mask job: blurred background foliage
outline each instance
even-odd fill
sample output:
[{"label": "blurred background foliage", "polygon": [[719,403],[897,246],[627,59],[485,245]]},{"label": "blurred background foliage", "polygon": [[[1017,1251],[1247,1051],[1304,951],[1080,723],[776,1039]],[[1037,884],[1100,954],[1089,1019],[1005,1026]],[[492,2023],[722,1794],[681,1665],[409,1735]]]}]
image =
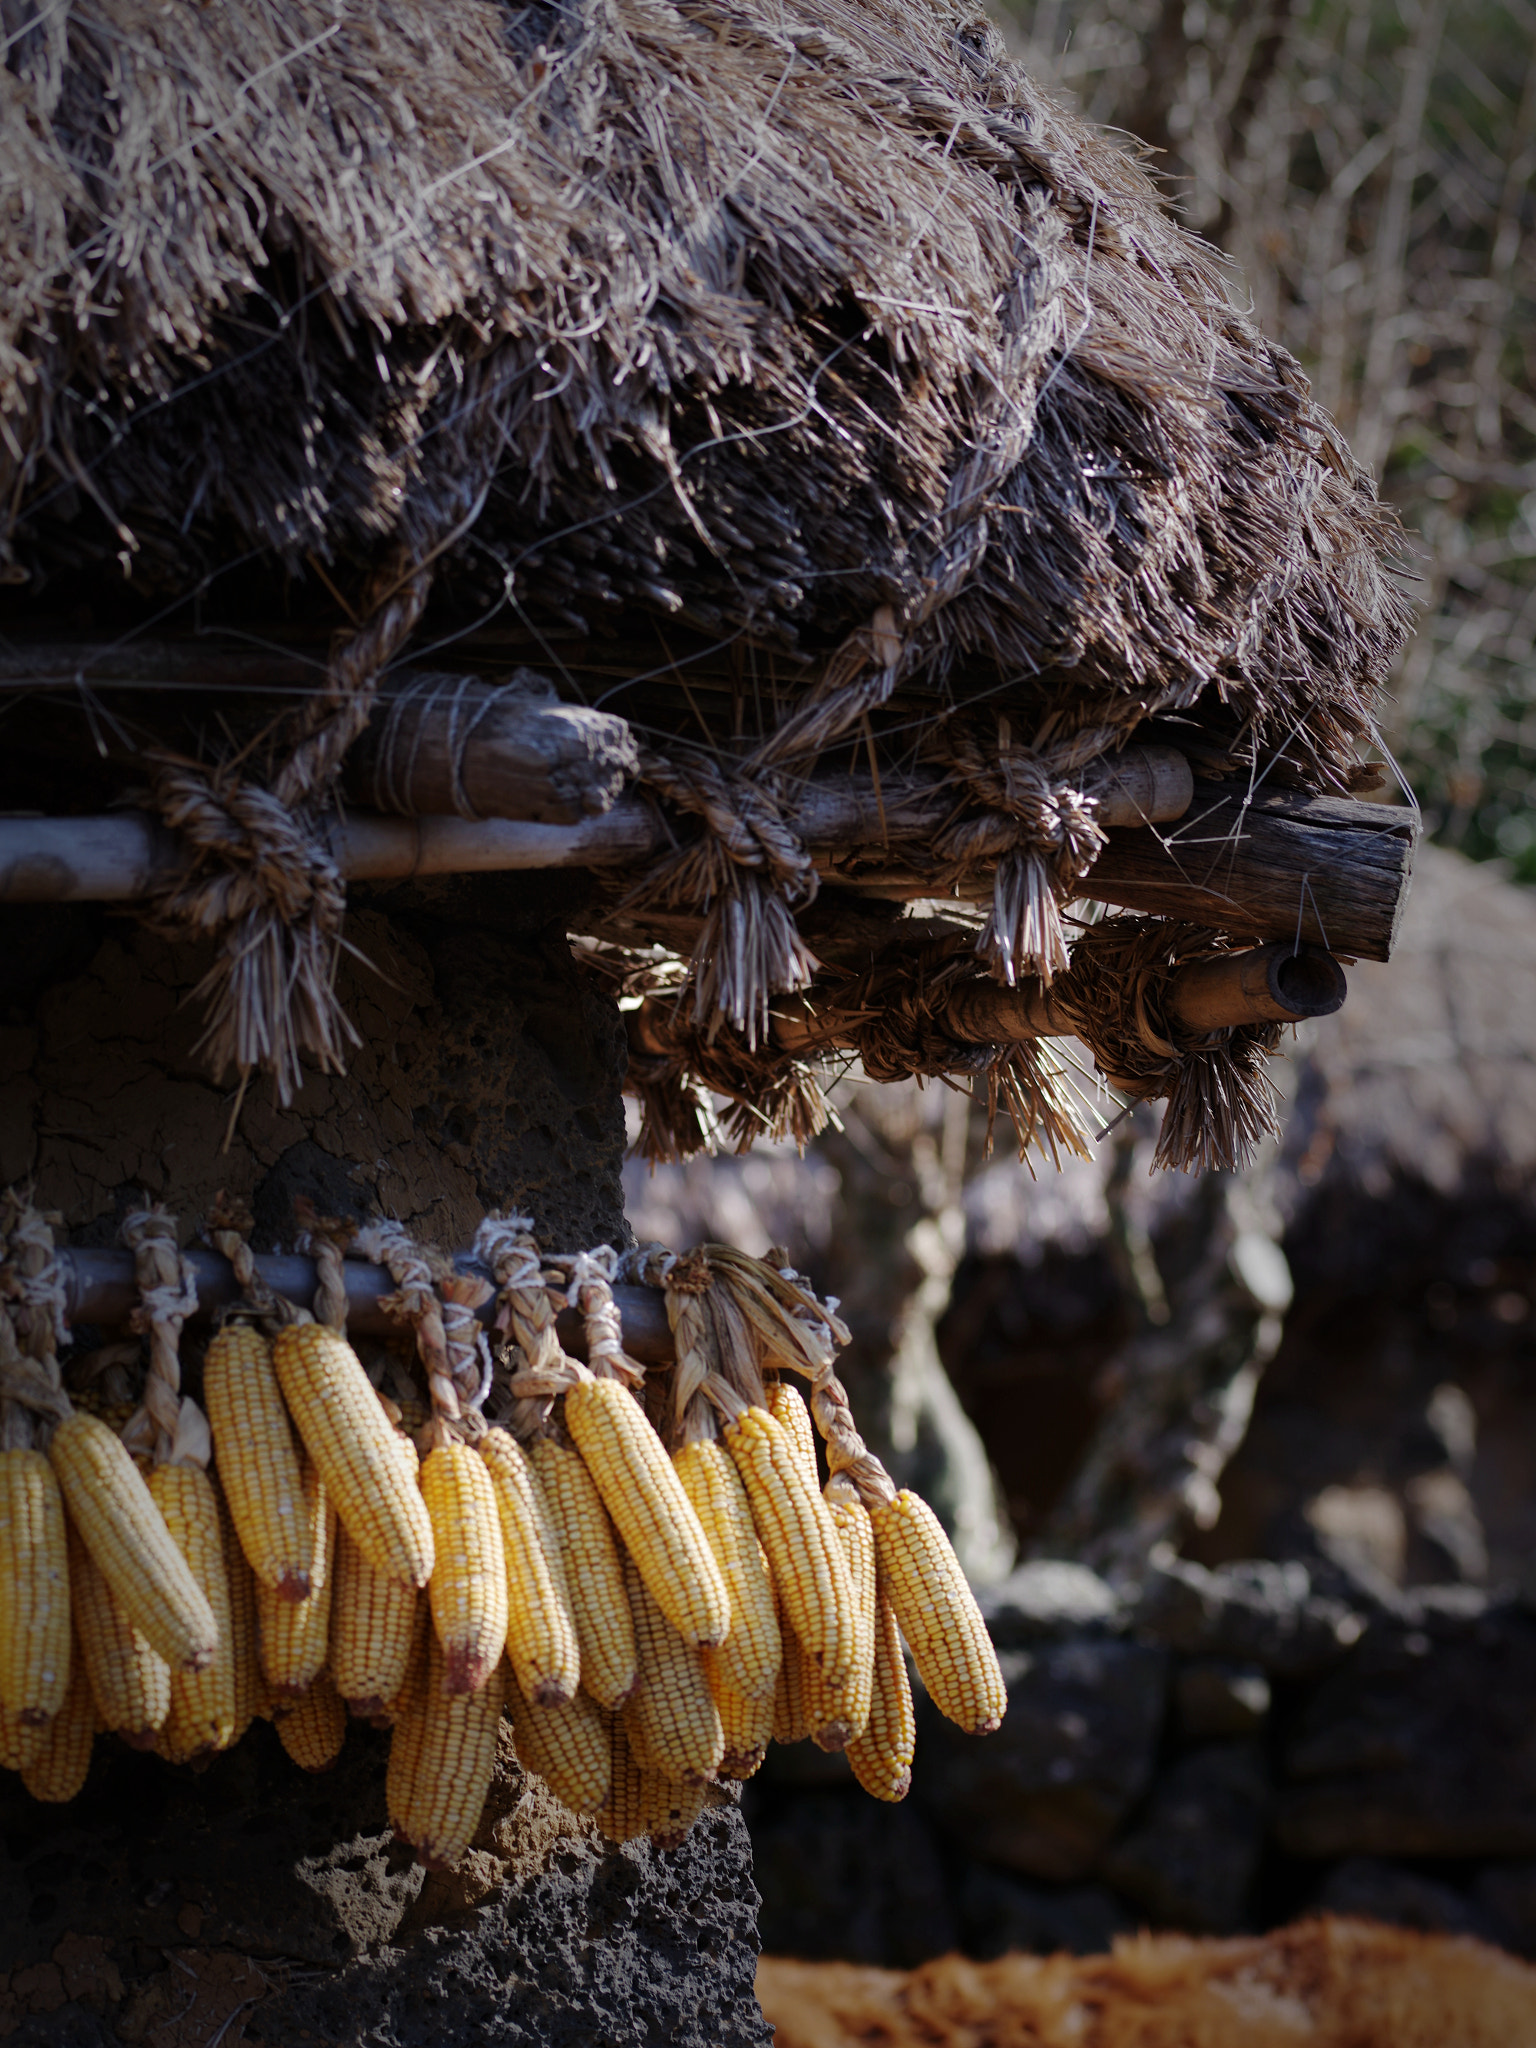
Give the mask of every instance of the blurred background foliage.
[{"label": "blurred background foliage", "polygon": [[1536,883],[1536,58],[1536,6],[1518,0],[1258,0],[994,0],[994,8],[1032,73],[1094,120],[1141,139],[1176,211],[1234,262],[1234,288],[1250,296],[1259,325],[1293,352],[1414,533],[1425,617],[1400,671],[1383,734],[1422,806],[1430,835],[1477,858],[1504,856],[1519,879]]}]

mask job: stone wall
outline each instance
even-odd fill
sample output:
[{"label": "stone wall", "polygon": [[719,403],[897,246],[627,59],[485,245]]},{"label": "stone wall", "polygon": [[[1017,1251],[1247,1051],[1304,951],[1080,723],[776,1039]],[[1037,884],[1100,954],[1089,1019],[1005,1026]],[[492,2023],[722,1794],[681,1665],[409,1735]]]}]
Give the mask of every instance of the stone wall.
[{"label": "stone wall", "polygon": [[[305,1779],[262,1723],[200,1773],[99,1741],[86,1791],[69,1807],[43,1808],[0,1772],[0,2038],[22,2045],[145,2043],[152,2048],[343,2042],[390,2048],[425,2042],[683,2044],[683,2048],[748,2048],[769,2038],[753,1997],[756,1903],[749,1842],[737,1805],[721,1797],[677,1852],[611,1847],[568,1817],[504,1753],[482,1828],[461,1872],[428,1879],[392,1841],[384,1820],[385,1741],[356,1727],[334,1772]],[[305,1193],[328,1213],[388,1212],[445,1249],[462,1247],[489,1206],[525,1209],[552,1247],[627,1241],[620,1194],[622,1041],[615,1011],[574,968],[562,933],[571,882],[512,878],[378,891],[349,916],[342,996],[363,1040],[345,1077],[313,1076],[289,1108],[258,1084],[243,1099],[202,1070],[194,986],[206,962],[124,918],[94,910],[0,913],[0,1183],[30,1180],[77,1244],[112,1243],[123,1211],[147,1189],[192,1226],[222,1186],[251,1202],[264,1246],[292,1240],[294,1196]],[[196,1341],[186,1352],[195,1393]]]}]

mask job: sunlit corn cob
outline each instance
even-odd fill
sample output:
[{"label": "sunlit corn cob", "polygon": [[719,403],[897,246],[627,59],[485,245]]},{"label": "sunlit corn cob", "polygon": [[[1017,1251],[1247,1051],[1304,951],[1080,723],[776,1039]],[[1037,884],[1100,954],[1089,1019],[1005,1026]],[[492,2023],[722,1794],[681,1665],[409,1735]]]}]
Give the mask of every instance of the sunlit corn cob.
[{"label": "sunlit corn cob", "polygon": [[336,1689],[354,1715],[373,1720],[383,1717],[405,1681],[421,1596],[414,1589],[375,1571],[344,1529],[338,1525],[334,1565],[334,1586],[328,1636],[328,1661]]},{"label": "sunlit corn cob", "polygon": [[707,1801],[707,1788],[703,1783],[676,1782],[642,1770],[642,1796],[649,1810],[648,1834],[655,1847],[671,1850],[680,1847]]},{"label": "sunlit corn cob", "polygon": [[775,1693],[771,1692],[753,1699],[744,1698],[717,1682],[715,1674],[710,1672],[711,1692],[722,1723],[724,1751],[717,1775],[722,1779],[745,1780],[751,1778],[763,1763],[774,1728]]},{"label": "sunlit corn cob", "polygon": [[186,1463],[157,1465],[150,1474],[150,1492],[214,1614],[218,1643],[211,1661],[195,1672],[172,1672],[170,1709],[156,1745],[177,1761],[227,1746],[234,1736],[236,1681],[231,1649],[231,1616],[217,1496],[210,1476],[198,1466]]},{"label": "sunlit corn cob", "polygon": [[323,1478],[336,1511],[357,1544],[378,1571],[419,1588],[428,1582],[434,1565],[431,1524],[419,1488],[407,1480],[394,1432],[357,1357],[341,1335],[318,1324],[286,1326],[273,1342],[273,1361],[284,1397],[304,1445]]},{"label": "sunlit corn cob", "polygon": [[845,1499],[830,1489],[824,1496],[848,1566],[856,1625],[856,1657],[842,1687],[830,1688],[808,1659],[803,1674],[805,1712],[812,1740],[825,1751],[838,1752],[865,1729],[870,1712],[875,1642],[876,1576],[874,1536],[869,1513],[856,1496]]},{"label": "sunlit corn cob", "polygon": [[701,1652],[678,1634],[631,1559],[626,1557],[625,1570],[639,1660],[639,1685],[621,1710],[629,1742],[641,1764],[675,1779],[713,1779],[724,1751],[723,1728],[705,1676]]},{"label": "sunlit corn cob", "polygon": [[809,1486],[789,1433],[763,1409],[750,1407],[724,1429],[724,1440],[744,1483],[757,1532],[767,1554],[782,1619],[795,1631],[806,1654],[831,1688],[845,1684],[856,1656],[856,1619],[844,1552],[821,1494]]},{"label": "sunlit corn cob", "polygon": [[61,1710],[42,1731],[44,1742],[34,1758],[21,1768],[22,1783],[33,1798],[46,1803],[63,1803],[73,1799],[82,1789],[88,1776],[96,1724],[96,1711],[82,1656],[72,1659],[72,1674]]},{"label": "sunlit corn cob", "polygon": [[559,1539],[535,1474],[519,1443],[505,1430],[490,1429],[476,1447],[492,1482],[504,1548],[507,1595],[506,1651],[516,1688],[524,1698],[548,1707],[574,1698],[581,1674],[581,1653]]},{"label": "sunlit corn cob", "polygon": [[302,1769],[315,1774],[330,1769],[339,1757],[346,1735],[347,1712],[328,1671],[321,1672],[295,1704],[276,1718],[276,1730],[286,1752]]},{"label": "sunlit corn cob", "polygon": [[30,1766],[42,1753],[48,1733],[48,1724],[26,1725],[0,1705],[0,1768],[18,1772]]},{"label": "sunlit corn cob", "polygon": [[687,1442],[674,1453],[674,1463],[725,1580],[730,1599],[731,1619],[729,1635],[711,1652],[712,1664],[722,1682],[744,1697],[771,1696],[782,1654],[770,1577],[745,1490],[728,1451],[715,1440]]},{"label": "sunlit corn cob", "polygon": [[872,1511],[880,1581],[909,1647],[918,1673],[938,1709],[970,1734],[984,1734],[997,1730],[1006,1711],[1007,1696],[998,1661],[982,1616],[956,1556],[935,1514],[919,1497],[906,1489]]},{"label": "sunlit corn cob", "polygon": [[876,1608],[874,1678],[870,1716],[865,1733],[849,1743],[846,1754],[858,1782],[871,1796],[891,1804],[904,1800],[910,1787],[912,1762],[915,1751],[916,1725],[913,1703],[895,1613],[881,1589]]},{"label": "sunlit corn cob", "polygon": [[611,1773],[611,1743],[602,1710],[581,1691],[565,1703],[544,1705],[529,1701],[515,1681],[506,1685],[506,1699],[520,1761],[545,1781],[557,1798],[574,1813],[596,1814],[608,1798]]},{"label": "sunlit corn cob", "polygon": [[421,1463],[420,1484],[432,1526],[435,1561],[428,1589],[431,1616],[443,1651],[443,1683],[450,1694],[477,1692],[499,1662],[506,1643],[508,1619],[508,1575],[496,1492],[484,1461],[464,1443],[437,1444]]},{"label": "sunlit corn cob", "polygon": [[151,1749],[170,1709],[170,1669],[123,1613],[100,1571],[71,1524],[68,1535],[74,1646],[82,1658],[98,1712],[105,1727],[136,1749]]},{"label": "sunlit corn cob", "polygon": [[285,1599],[259,1583],[256,1589],[259,1658],[263,1675],[277,1697],[275,1704],[304,1692],[318,1675],[327,1658],[329,1621],[333,1592],[332,1560],[336,1525],[335,1510],[316,1464],[305,1461],[303,1475],[310,1594],[298,1602]]},{"label": "sunlit corn cob", "polygon": [[240,1544],[258,1581],[284,1599],[299,1600],[308,1593],[308,1547],[299,1452],[266,1337],[247,1324],[227,1323],[210,1342],[204,1364],[204,1399],[212,1432],[219,1479]]},{"label": "sunlit corn cob", "polygon": [[0,1451],[0,1704],[29,1726],[49,1723],[62,1709],[70,1682],[70,1591],[63,1499],[49,1460],[31,1448]]},{"label": "sunlit corn cob", "polygon": [[616,1380],[588,1380],[569,1389],[564,1398],[565,1422],[631,1557],[672,1625],[692,1644],[719,1643],[730,1628],[730,1597],[699,1520],[660,1441],[634,1397]]},{"label": "sunlit corn cob", "polygon": [[805,1684],[805,1655],[798,1638],[780,1614],[783,1657],[776,1682],[772,1705],[772,1740],[782,1745],[791,1745],[807,1739],[810,1733]]},{"label": "sunlit corn cob", "polygon": [[604,1708],[617,1708],[635,1686],[637,1670],[634,1636],[618,1548],[607,1511],[581,1455],[549,1437],[534,1438],[526,1448],[548,1511],[548,1525],[560,1553],[579,1646],[580,1683],[589,1696]]},{"label": "sunlit corn cob", "polygon": [[117,1436],[96,1418],[76,1413],[59,1425],[50,1443],[49,1457],[60,1484],[69,1516],[123,1613],[174,1671],[199,1671],[212,1661],[218,1642],[218,1628],[212,1608],[172,1537],[145,1481]]},{"label": "sunlit corn cob", "polygon": [[224,1541],[224,1560],[229,1592],[230,1622],[229,1648],[234,1678],[234,1732],[230,1742],[238,1742],[253,1720],[268,1712],[268,1688],[259,1662],[256,1578],[237,1537],[227,1504],[221,1496],[221,1531]]},{"label": "sunlit corn cob", "polygon": [[818,1469],[815,1428],[808,1405],[798,1389],[791,1381],[780,1379],[768,1384],[764,1406],[791,1438],[798,1459],[808,1481],[815,1490],[820,1491],[821,1481]]},{"label": "sunlit corn cob", "polygon": [[631,1748],[625,1731],[622,1713],[604,1714],[610,1749],[610,1782],[608,1796],[596,1816],[597,1828],[609,1840],[618,1844],[633,1840],[647,1833],[652,1817],[649,1793],[654,1774],[643,1771]]},{"label": "sunlit corn cob", "polygon": [[446,1868],[460,1861],[479,1823],[494,1770],[504,1691],[500,1665],[476,1693],[446,1695],[443,1653],[434,1633],[429,1632],[426,1657],[409,1680],[393,1735],[386,1791],[391,1825],[427,1868]]}]

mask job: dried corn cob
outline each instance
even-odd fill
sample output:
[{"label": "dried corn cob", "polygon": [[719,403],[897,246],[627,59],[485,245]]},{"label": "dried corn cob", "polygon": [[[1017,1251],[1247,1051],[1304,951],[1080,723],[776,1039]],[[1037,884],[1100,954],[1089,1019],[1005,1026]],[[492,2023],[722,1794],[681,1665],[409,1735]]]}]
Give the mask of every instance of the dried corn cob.
[{"label": "dried corn cob", "polygon": [[803,1673],[805,1711],[812,1740],[825,1751],[838,1752],[865,1730],[870,1711],[875,1645],[876,1577],[874,1538],[870,1515],[852,1487],[831,1480],[823,1495],[848,1565],[856,1623],[856,1653],[848,1678],[840,1688],[829,1687],[816,1668],[807,1661]]},{"label": "dried corn cob", "polygon": [[852,1590],[842,1546],[820,1493],[809,1488],[790,1434],[762,1408],[749,1407],[725,1425],[722,1437],[743,1479],[758,1534],[767,1554],[781,1613],[830,1688],[845,1684],[856,1658],[856,1621]]},{"label": "dried corn cob", "polygon": [[797,1457],[809,1484],[819,1492],[821,1483],[818,1467],[815,1429],[808,1406],[796,1386],[788,1380],[778,1378],[767,1386],[764,1406],[791,1438]]},{"label": "dried corn cob", "polygon": [[597,1828],[611,1842],[624,1843],[646,1834],[651,1821],[648,1781],[653,1781],[653,1774],[644,1772],[632,1751],[625,1731],[622,1713],[604,1714],[610,1748],[610,1784],[608,1796],[596,1817]]},{"label": "dried corn cob", "polygon": [[444,1688],[453,1695],[478,1692],[498,1663],[506,1643],[508,1619],[508,1572],[496,1492],[484,1461],[464,1443],[450,1440],[431,1449],[420,1468],[420,1486],[432,1526],[435,1561],[428,1589],[431,1614],[442,1647]]},{"label": "dried corn cob", "polygon": [[51,1466],[42,1452],[20,1448],[0,1451],[0,1704],[27,1725],[44,1725],[62,1711],[69,1683],[71,1641],[68,1561],[63,1500]]},{"label": "dried corn cob", "polygon": [[106,1581],[75,1530],[69,1526],[68,1541],[75,1647],[82,1656],[98,1713],[106,1727],[136,1749],[151,1749],[169,1711],[171,1682],[169,1667],[122,1612]]},{"label": "dried corn cob", "polygon": [[387,1789],[391,1824],[427,1868],[448,1868],[461,1859],[479,1823],[493,1773],[504,1686],[499,1665],[476,1693],[446,1695],[443,1653],[434,1635],[429,1632],[425,1664],[418,1664],[404,1696],[392,1743]]},{"label": "dried corn cob", "polygon": [[986,1734],[999,1728],[1007,1705],[1006,1689],[986,1625],[948,1539],[932,1510],[916,1495],[904,1489],[872,1512],[880,1581],[912,1653],[914,1664],[936,1707],[970,1734]]},{"label": "dried corn cob", "polygon": [[751,1778],[762,1765],[774,1728],[775,1692],[751,1699],[744,1698],[717,1681],[715,1673],[710,1671],[711,1692],[722,1723],[724,1752],[717,1776],[724,1779],[743,1780]]},{"label": "dried corn cob", "polygon": [[805,1655],[797,1636],[780,1615],[783,1659],[777,1678],[772,1708],[772,1740],[787,1746],[806,1740],[810,1734],[805,1681]]},{"label": "dried corn cob", "polygon": [[866,1731],[848,1744],[847,1755],[857,1781],[871,1796],[891,1804],[903,1800],[909,1791],[916,1736],[915,1713],[895,1614],[882,1588],[877,1595],[874,1672],[871,1709]]},{"label": "dried corn cob", "polygon": [[210,1342],[204,1364],[204,1398],[211,1427],[220,1482],[242,1550],[259,1582],[282,1598],[296,1601],[307,1596],[309,1548],[299,1453],[266,1338],[249,1324],[229,1323]]},{"label": "dried corn cob", "polygon": [[506,1685],[507,1710],[512,1722],[518,1755],[525,1767],[542,1778],[567,1809],[580,1814],[596,1814],[608,1799],[611,1774],[611,1743],[601,1710],[582,1692],[564,1703],[545,1705],[529,1701],[515,1681]]},{"label": "dried corn cob", "polygon": [[31,1766],[42,1753],[48,1736],[48,1724],[23,1725],[17,1717],[0,1706],[0,1767],[12,1771],[21,1771]]},{"label": "dried corn cob", "polygon": [[334,1588],[330,1618],[328,1660],[336,1688],[352,1714],[375,1721],[384,1716],[404,1683],[415,1632],[419,1595],[415,1589],[377,1573],[344,1529],[338,1525],[334,1569]]},{"label": "dried corn cob", "polygon": [[730,1597],[697,1516],[660,1441],[634,1397],[617,1381],[589,1379],[571,1387],[564,1396],[564,1420],[626,1547],[658,1603],[679,1633],[691,1644],[719,1643],[730,1629]]},{"label": "dried corn cob", "polygon": [[229,1652],[234,1678],[234,1732],[230,1743],[238,1742],[254,1719],[269,1714],[268,1689],[259,1663],[256,1578],[239,1542],[227,1505],[221,1494],[221,1527],[230,1612]]},{"label": "dried corn cob", "polygon": [[507,1657],[522,1698],[550,1707],[574,1698],[581,1675],[581,1656],[564,1563],[542,1491],[520,1444],[505,1430],[491,1429],[476,1446],[492,1481],[505,1551],[508,1596]]},{"label": "dried corn cob", "polygon": [[329,1673],[323,1671],[293,1706],[276,1718],[277,1733],[285,1750],[295,1763],[308,1772],[317,1773],[330,1769],[339,1757],[346,1735],[346,1710]]},{"label": "dried corn cob", "polygon": [[632,1624],[618,1549],[610,1519],[581,1455],[548,1437],[531,1439],[527,1451],[548,1511],[547,1525],[560,1554],[578,1640],[581,1687],[603,1708],[616,1709],[636,1685],[637,1666]]},{"label": "dried corn cob", "polygon": [[333,1505],[316,1464],[304,1461],[303,1488],[307,1534],[307,1568],[311,1592],[297,1603],[280,1597],[259,1582],[256,1589],[259,1655],[262,1672],[278,1701],[301,1694],[312,1684],[326,1661],[333,1582],[331,1567],[337,1522]]},{"label": "dried corn cob", "polygon": [[723,1728],[705,1676],[701,1652],[683,1638],[667,1617],[632,1559],[625,1557],[626,1585],[634,1621],[640,1677],[638,1686],[622,1710],[628,1740],[640,1764],[677,1780],[713,1779],[724,1751]]},{"label": "dried corn cob", "polygon": [[434,1562],[431,1523],[418,1486],[407,1482],[395,1434],[357,1357],[341,1335],[317,1324],[287,1326],[275,1339],[272,1356],[277,1377],[304,1446],[320,1472],[338,1515],[376,1570],[420,1589],[429,1580]]},{"label": "dried corn cob", "polygon": [[97,1716],[83,1657],[76,1654],[71,1661],[71,1677],[62,1709],[43,1730],[43,1744],[35,1757],[21,1768],[22,1783],[33,1798],[46,1803],[66,1803],[78,1795],[88,1777]]},{"label": "dried corn cob", "polygon": [[224,1563],[218,1499],[208,1473],[192,1463],[156,1465],[149,1478],[150,1492],[214,1615],[218,1642],[212,1660],[195,1672],[172,1672],[170,1708],[157,1745],[177,1762],[227,1746],[233,1738],[235,1722],[235,1672],[230,1650],[231,1624],[228,1584]]},{"label": "dried corn cob", "polygon": [[170,1534],[146,1484],[119,1439],[99,1420],[76,1412],[58,1426],[50,1443],[49,1455],[71,1519],[124,1615],[174,1671],[198,1671],[210,1664],[218,1643],[218,1627],[208,1600]]},{"label": "dried corn cob", "polygon": [[730,1633],[711,1653],[712,1665],[722,1682],[745,1698],[771,1696],[782,1655],[771,1581],[744,1487],[727,1450],[716,1440],[686,1442],[674,1453],[674,1463],[725,1580],[731,1603]]},{"label": "dried corn cob", "polygon": [[649,1810],[648,1833],[653,1844],[660,1849],[675,1849],[681,1846],[708,1798],[707,1787],[702,1783],[673,1782],[658,1774],[642,1771],[642,1797]]}]

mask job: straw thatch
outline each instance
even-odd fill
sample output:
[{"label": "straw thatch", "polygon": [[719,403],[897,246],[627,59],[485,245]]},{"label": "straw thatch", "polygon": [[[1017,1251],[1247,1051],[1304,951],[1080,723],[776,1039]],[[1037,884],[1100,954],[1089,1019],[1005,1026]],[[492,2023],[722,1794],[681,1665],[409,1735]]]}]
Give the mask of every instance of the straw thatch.
[{"label": "straw thatch", "polygon": [[[654,743],[644,777],[698,833],[629,895],[630,915],[695,912],[696,1021],[761,1040],[769,995],[814,977],[793,913],[816,889],[804,852],[777,825],[781,783],[849,734],[889,766],[923,726],[978,804],[1000,763],[1017,860],[1002,860],[987,947],[1006,974],[1065,963],[1058,915],[1097,846],[1081,771],[1147,717],[1190,719],[1226,764],[1275,758],[1304,786],[1343,788],[1407,620],[1388,566],[1397,530],[1292,362],[1240,316],[1212,255],[1173,224],[1132,156],[1042,98],[966,0],[825,0],[809,17],[773,0],[571,0],[568,5],[422,0],[38,0],[9,38],[0,146],[0,566],[25,604],[57,604],[120,579],[122,618],[167,617],[194,594],[232,619],[348,591],[363,623],[272,756],[271,783],[302,838],[424,602],[440,638],[501,614],[536,637],[667,632],[778,657],[769,712],[700,733],[663,690],[622,704]],[[216,1051],[296,1080],[299,1052],[339,1061],[345,1031],[324,1013],[325,952],[338,933],[332,881],[316,853],[279,903],[179,901],[169,913],[200,930],[261,917],[263,960],[234,941]],[[183,820],[218,799],[202,846],[249,875],[273,862],[271,833],[207,756],[158,801]],[[313,1016],[294,1031],[240,1013],[256,988],[300,987]]]}]

